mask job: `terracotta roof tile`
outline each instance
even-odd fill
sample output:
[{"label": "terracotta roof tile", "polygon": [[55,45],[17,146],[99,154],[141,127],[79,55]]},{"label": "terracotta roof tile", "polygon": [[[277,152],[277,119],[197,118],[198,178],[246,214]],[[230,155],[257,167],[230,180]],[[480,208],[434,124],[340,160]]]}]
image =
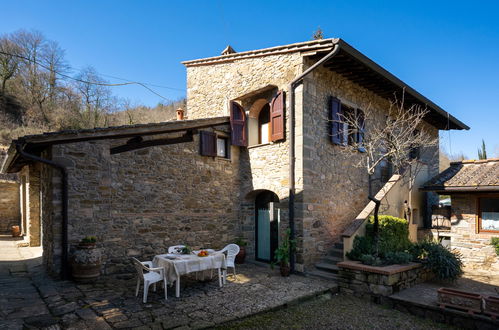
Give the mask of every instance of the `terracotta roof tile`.
[{"label": "terracotta roof tile", "polygon": [[459,162],[452,162],[449,168],[444,171],[425,184],[423,190],[451,191],[454,190],[466,190],[473,191],[494,190],[499,191],[499,158],[494,159],[480,160],[467,160]]}]

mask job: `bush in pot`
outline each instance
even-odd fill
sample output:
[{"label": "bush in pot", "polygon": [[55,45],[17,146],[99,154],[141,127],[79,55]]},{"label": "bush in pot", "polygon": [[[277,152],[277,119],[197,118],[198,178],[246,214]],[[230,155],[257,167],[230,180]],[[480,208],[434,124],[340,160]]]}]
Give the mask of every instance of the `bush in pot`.
[{"label": "bush in pot", "polygon": [[240,237],[236,239],[235,244],[236,244],[240,247],[240,251],[239,252],[236,256],[235,261],[236,264],[243,264],[245,261],[246,256],[246,252],[245,247],[246,247],[248,243],[247,242],[243,237]]},{"label": "bush in pot", "polygon": [[100,276],[101,260],[101,251],[96,246],[96,236],[85,236],[75,248],[71,258],[72,277],[77,281],[86,282],[94,280]]},{"label": "bush in pot", "polygon": [[275,251],[274,254],[274,259],[275,261],[271,263],[272,269],[275,264],[279,264],[281,276],[289,276],[290,272],[290,257],[292,252],[293,254],[296,248],[296,244],[295,240],[290,240],[290,230],[288,229],[283,236],[281,243]]}]

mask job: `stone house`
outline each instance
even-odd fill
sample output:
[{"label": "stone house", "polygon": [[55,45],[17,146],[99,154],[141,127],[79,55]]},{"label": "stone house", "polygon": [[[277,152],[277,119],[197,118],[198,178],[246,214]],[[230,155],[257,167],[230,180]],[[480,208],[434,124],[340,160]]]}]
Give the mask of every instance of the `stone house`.
[{"label": "stone house", "polygon": [[449,195],[451,199],[450,216],[447,216],[451,227],[447,230],[433,230],[431,235],[441,240],[450,239],[450,247],[459,251],[466,267],[475,270],[481,270],[498,274],[499,270],[499,259],[491,242],[491,237],[499,237],[499,159],[487,159],[485,160],[468,160],[450,163],[450,167],[425,184],[422,189],[444,195]]},{"label": "stone house", "polygon": [[[4,172],[31,171],[38,176],[45,265],[54,272],[64,269],[70,247],[86,235],[96,235],[104,252],[104,272],[113,274],[127,269],[130,255],[145,258],[165,251],[167,246],[182,243],[200,247],[220,247],[240,236],[247,240],[249,258],[269,262],[283,232],[288,228],[297,241],[297,252],[292,261],[296,271],[307,271],[341,240],[341,234],[367,203],[367,175],[360,170],[352,167],[353,159],[341,152],[342,145],[350,138],[329,120],[344,112],[371,108],[386,117],[393,96],[403,92],[407,105],[417,104],[430,109],[423,129],[436,138],[439,130],[469,128],[461,122],[365,56],[341,39],[325,39],[238,53],[229,47],[219,56],[183,62],[187,70],[187,119],[162,123],[58,132],[24,137],[13,142],[2,168]],[[428,149],[419,157],[427,166],[427,179],[438,174],[438,147]],[[418,221],[423,221],[425,205],[421,205]],[[426,198],[426,204],[432,204],[436,199]]]}]

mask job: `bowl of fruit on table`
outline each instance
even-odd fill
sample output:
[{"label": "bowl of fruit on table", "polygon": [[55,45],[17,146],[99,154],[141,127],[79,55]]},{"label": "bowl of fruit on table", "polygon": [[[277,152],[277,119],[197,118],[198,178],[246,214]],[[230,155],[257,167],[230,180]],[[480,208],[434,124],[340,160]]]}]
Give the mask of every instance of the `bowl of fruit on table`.
[{"label": "bowl of fruit on table", "polygon": [[199,251],[197,255],[200,257],[207,257],[209,255],[208,251],[204,250],[200,250],[202,251]]}]

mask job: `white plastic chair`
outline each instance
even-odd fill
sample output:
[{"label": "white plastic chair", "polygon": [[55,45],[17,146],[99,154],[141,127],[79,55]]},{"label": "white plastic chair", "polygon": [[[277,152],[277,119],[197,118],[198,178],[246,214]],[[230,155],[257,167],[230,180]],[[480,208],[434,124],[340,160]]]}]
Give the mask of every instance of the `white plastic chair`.
[{"label": "white plastic chair", "polygon": [[177,254],[181,254],[182,249],[185,248],[185,245],[177,245],[175,246],[170,246],[168,249],[168,253]]},{"label": "white plastic chair", "polygon": [[136,296],[138,296],[140,285],[141,279],[144,281],[143,303],[147,303],[148,290],[150,285],[153,284],[153,290],[156,291],[156,283],[162,281],[163,281],[165,300],[167,300],[167,282],[164,275],[164,271],[163,267],[159,267],[153,268],[153,264],[152,261],[148,261],[142,262],[137,259],[132,257],[133,264],[136,269],[138,274],[136,290]]},{"label": "white plastic chair", "polygon": [[[236,275],[235,262],[235,258],[238,253],[239,253],[240,249],[240,247],[236,244],[229,244],[226,246],[221,250],[218,252],[226,253],[226,264],[227,268],[232,267],[233,269],[233,274],[235,278],[236,279],[237,279]],[[224,283],[226,283],[227,271],[226,269],[224,272]]]}]

